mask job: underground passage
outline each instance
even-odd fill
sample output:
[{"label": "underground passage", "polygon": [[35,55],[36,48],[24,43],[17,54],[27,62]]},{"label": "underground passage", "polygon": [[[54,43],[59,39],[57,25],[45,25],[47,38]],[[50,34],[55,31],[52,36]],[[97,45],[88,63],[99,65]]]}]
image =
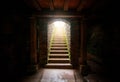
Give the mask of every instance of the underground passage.
[{"label": "underground passage", "polygon": [[119,79],[120,70],[119,66],[120,58],[119,53],[120,55],[120,50],[119,46],[120,42],[120,25],[118,20],[119,18],[119,4],[115,1],[101,0],[95,1],[97,0],[5,0],[1,0],[1,13],[0,18],[1,22],[0,33],[0,50],[1,48],[0,57],[0,71],[1,77],[0,82],[9,82],[7,81],[16,82],[117,82]]},{"label": "underground passage", "polygon": [[47,59],[48,61],[46,66],[48,67],[52,67],[57,68],[55,67],[64,68],[71,68],[72,64],[71,66],[70,55],[70,25],[62,21],[54,21],[53,23],[49,24],[48,29],[48,59]]}]

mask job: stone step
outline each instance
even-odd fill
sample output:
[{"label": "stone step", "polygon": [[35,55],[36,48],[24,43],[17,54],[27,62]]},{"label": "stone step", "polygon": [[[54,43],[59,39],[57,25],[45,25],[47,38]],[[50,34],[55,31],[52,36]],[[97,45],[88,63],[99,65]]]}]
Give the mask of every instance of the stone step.
[{"label": "stone step", "polygon": [[65,39],[53,39],[53,41],[65,41]]},{"label": "stone step", "polygon": [[53,42],[56,43],[66,43],[65,40],[52,40],[52,44]]},{"label": "stone step", "polygon": [[56,63],[58,64],[54,63],[48,63],[48,65],[47,63],[45,67],[48,68],[53,68],[66,69],[72,69],[72,65],[69,63]]},{"label": "stone step", "polygon": [[48,54],[49,58],[69,58],[69,55],[67,54],[49,54],[49,56]]},{"label": "stone step", "polygon": [[66,42],[64,41],[54,41],[51,43],[56,44],[66,44]]},{"label": "stone step", "polygon": [[62,38],[67,36],[61,35],[55,35],[54,38],[59,38],[57,37],[61,38],[62,36]]},{"label": "stone step", "polygon": [[66,44],[66,42],[52,42],[52,44]]},{"label": "stone step", "polygon": [[67,50],[67,47],[52,47],[49,49],[54,50]]},{"label": "stone step", "polygon": [[67,47],[67,44],[51,44],[51,47]]},{"label": "stone step", "polygon": [[68,54],[68,50],[50,50],[50,54]]},{"label": "stone step", "polygon": [[49,58],[48,61],[48,63],[70,63],[70,59],[68,58]]},{"label": "stone step", "polygon": [[52,39],[55,41],[60,40],[61,41],[65,41],[65,39]]},{"label": "stone step", "polygon": [[51,40],[54,42],[65,42],[65,40]]},{"label": "stone step", "polygon": [[52,39],[66,39],[63,37],[59,37],[57,36]]}]

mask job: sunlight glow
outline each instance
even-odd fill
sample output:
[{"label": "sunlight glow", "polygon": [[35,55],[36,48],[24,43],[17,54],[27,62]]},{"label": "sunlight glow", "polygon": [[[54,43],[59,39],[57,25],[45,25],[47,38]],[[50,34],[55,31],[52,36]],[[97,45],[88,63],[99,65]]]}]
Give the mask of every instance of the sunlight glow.
[{"label": "sunlight glow", "polygon": [[60,28],[65,27],[65,23],[61,21],[56,21],[55,20],[54,25],[56,28]]},{"label": "sunlight glow", "polygon": [[56,31],[57,36],[58,35],[62,35],[65,31],[66,25],[66,23],[62,21],[56,21],[52,24],[55,26],[53,26]]}]

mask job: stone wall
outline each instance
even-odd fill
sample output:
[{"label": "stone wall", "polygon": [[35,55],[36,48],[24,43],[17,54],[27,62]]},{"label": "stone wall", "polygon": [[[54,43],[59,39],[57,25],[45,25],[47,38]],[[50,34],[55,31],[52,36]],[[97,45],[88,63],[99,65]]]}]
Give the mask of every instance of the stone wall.
[{"label": "stone wall", "polygon": [[3,20],[1,16],[2,23],[2,27],[0,29],[0,34],[1,38],[0,43],[0,47],[2,51],[0,54],[1,70],[1,71],[3,78],[5,74],[5,77],[9,76],[9,79],[14,79],[16,76],[16,78],[22,76],[20,75],[24,75],[26,72],[26,68],[27,66],[30,62],[30,31],[29,26],[30,28],[29,22],[29,18],[27,16],[23,15],[16,14],[14,15],[9,15],[3,16]]},{"label": "stone wall", "polygon": [[80,25],[78,21],[74,20],[72,20],[71,23],[71,51],[70,49],[71,57],[71,62],[73,66],[73,68],[78,68],[79,67],[79,63],[80,51]]},{"label": "stone wall", "polygon": [[70,39],[71,35],[71,26],[68,24],[66,24],[66,29],[65,27],[66,31],[65,29],[67,38],[68,43],[68,47],[70,51],[71,43],[71,37]]},{"label": "stone wall", "polygon": [[47,44],[48,46],[48,50],[50,46],[51,37],[52,38],[53,29],[52,25],[54,24],[49,24],[47,28],[47,34],[48,32],[47,36],[48,40],[47,38],[48,42]]},{"label": "stone wall", "polygon": [[[95,25],[93,26],[88,28],[88,29],[90,30],[88,32],[88,36],[87,47],[87,52],[94,55],[95,56],[101,58],[102,54],[103,41],[104,37],[104,30],[103,30],[101,25]],[[90,29],[89,28],[92,28]]]},{"label": "stone wall", "polygon": [[38,52],[39,50],[38,55],[38,59],[39,65],[40,67],[44,67],[47,62],[47,49],[48,51],[47,46],[47,24],[46,19],[42,19],[38,18],[37,23],[38,28],[39,28],[38,32],[39,36],[38,34],[39,37],[38,38],[39,43],[38,46],[39,44]]},{"label": "stone wall", "polygon": [[[32,11],[26,6],[22,0],[14,1],[16,0],[10,0],[12,1],[7,0],[7,4],[6,1],[3,1],[0,3],[4,5],[2,6],[1,7],[1,14],[0,18],[1,22],[0,31],[0,50],[1,48],[0,57],[0,66],[1,64],[0,72],[2,76],[1,77],[0,81],[12,81],[17,79],[26,74],[27,66],[29,63],[30,65],[30,27],[29,16],[30,16]],[[14,82],[16,82],[15,80]],[[5,5],[7,6],[4,6]]]},{"label": "stone wall", "polygon": [[104,19],[100,19],[100,18],[96,20],[95,20],[92,22],[89,21],[90,25],[88,24],[89,25],[87,38],[88,40],[87,39],[88,50],[87,48],[88,52],[88,64],[90,65],[91,69],[94,73],[101,74],[108,77],[109,79],[113,79],[114,81],[115,77],[117,80],[117,76],[113,76],[120,73],[118,65],[119,59],[119,47],[118,49],[120,39],[119,36],[120,32],[119,25],[115,20]]},{"label": "stone wall", "polygon": [[87,21],[87,62],[91,69],[91,73],[103,74],[105,71],[105,67],[103,65],[103,56],[102,58],[103,52],[103,47],[104,43],[105,33],[103,26],[103,24],[99,22],[100,20],[99,21],[97,20],[93,22],[89,21]]}]

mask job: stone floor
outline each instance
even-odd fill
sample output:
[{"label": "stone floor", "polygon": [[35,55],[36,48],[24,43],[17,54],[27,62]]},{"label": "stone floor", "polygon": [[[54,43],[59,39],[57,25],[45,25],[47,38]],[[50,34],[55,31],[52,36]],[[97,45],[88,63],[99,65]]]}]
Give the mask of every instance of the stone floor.
[{"label": "stone floor", "polygon": [[60,69],[62,70],[58,69],[44,69],[43,75],[41,81],[42,82],[75,82],[74,71],[72,70]]},{"label": "stone floor", "polygon": [[101,77],[102,76],[98,76],[95,74],[89,74],[89,75],[84,77],[80,76],[79,72],[77,70],[71,69],[52,69],[48,68],[47,70],[46,68],[38,70],[38,72],[32,75],[26,76],[22,78],[17,82],[112,82],[106,79]]},{"label": "stone floor", "polygon": [[113,82],[111,81],[110,80],[105,78],[101,76],[99,76],[95,74],[89,74],[88,76],[84,77],[87,81],[88,82]]},{"label": "stone floor", "polygon": [[85,82],[84,79],[80,76],[79,76],[77,71],[73,69],[40,69],[36,74],[24,77],[23,79],[19,80],[19,82]]}]

